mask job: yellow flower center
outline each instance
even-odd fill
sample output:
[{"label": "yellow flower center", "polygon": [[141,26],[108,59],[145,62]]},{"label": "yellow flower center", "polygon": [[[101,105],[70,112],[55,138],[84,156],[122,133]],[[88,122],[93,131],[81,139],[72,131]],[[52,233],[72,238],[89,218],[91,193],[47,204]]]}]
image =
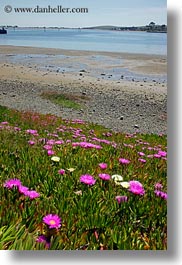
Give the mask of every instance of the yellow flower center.
[{"label": "yellow flower center", "polygon": [[53,225],[57,223],[53,220],[50,220],[50,224]]}]

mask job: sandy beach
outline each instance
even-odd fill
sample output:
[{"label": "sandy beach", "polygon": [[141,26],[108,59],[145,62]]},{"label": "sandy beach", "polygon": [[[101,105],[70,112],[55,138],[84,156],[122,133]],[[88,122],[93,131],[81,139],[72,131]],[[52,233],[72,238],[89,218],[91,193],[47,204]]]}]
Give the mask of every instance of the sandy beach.
[{"label": "sandy beach", "polygon": [[[137,129],[144,133],[167,133],[167,58],[163,56],[106,52],[79,51],[43,48],[5,46],[0,46],[0,105],[2,105],[20,110],[29,110],[44,113],[51,113],[65,118],[74,119],[81,119],[103,125],[112,130],[123,132],[133,132]],[[67,93],[78,96],[84,95],[86,99],[82,102],[83,108],[76,110],[60,107],[41,97],[41,93],[46,91],[61,93]]]}]

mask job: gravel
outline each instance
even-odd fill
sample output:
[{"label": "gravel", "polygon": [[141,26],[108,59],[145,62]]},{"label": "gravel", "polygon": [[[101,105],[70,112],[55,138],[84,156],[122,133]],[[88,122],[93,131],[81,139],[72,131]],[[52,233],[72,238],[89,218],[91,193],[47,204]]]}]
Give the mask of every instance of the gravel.
[{"label": "gravel", "polygon": [[[1,80],[0,87],[0,105],[6,106],[18,110],[27,110],[47,114],[53,114],[61,117],[65,119],[80,119],[102,125],[109,129],[126,133],[131,133],[137,130],[143,133],[154,133],[156,134],[163,133],[167,134],[167,95],[164,94],[156,97],[156,92],[143,93],[128,91],[123,88],[114,89],[116,88],[105,89],[102,85],[85,86],[67,85],[45,84],[17,81]],[[86,98],[82,104],[82,109],[77,110],[61,107],[45,99],[40,96],[43,91],[53,91],[75,95],[84,95]]]}]

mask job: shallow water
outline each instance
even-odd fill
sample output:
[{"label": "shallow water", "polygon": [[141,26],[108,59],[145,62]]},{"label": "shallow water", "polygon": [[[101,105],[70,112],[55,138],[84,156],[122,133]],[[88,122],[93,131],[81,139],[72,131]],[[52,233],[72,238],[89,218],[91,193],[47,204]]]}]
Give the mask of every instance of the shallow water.
[{"label": "shallow water", "polygon": [[118,58],[113,58],[109,56],[101,55],[96,55],[82,56],[82,60],[80,60],[80,56],[55,55],[33,54],[10,54],[6,55],[0,54],[0,61],[10,63],[22,65],[37,69],[42,71],[62,73],[80,73],[98,78],[99,79],[121,81],[119,80],[138,81],[145,81],[163,83],[167,83],[167,74],[163,75],[145,74],[137,73],[128,69],[125,65],[125,60]]},{"label": "shallow water", "polygon": [[118,52],[135,53],[150,54],[167,55],[167,34],[163,33],[151,33],[135,31],[119,31],[97,30],[93,30],[65,29],[45,29],[47,30],[39,29],[19,29],[14,30],[12,29],[8,29],[8,35],[0,34],[0,45],[28,46],[37,47],[66,49],[77,50],[99,51]]}]

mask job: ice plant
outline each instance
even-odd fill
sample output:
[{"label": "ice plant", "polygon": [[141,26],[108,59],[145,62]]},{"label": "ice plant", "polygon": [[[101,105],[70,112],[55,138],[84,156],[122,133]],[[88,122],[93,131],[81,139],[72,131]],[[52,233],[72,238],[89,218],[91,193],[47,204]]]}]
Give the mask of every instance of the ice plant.
[{"label": "ice plant", "polygon": [[46,150],[51,150],[52,148],[52,146],[51,145],[47,145],[47,144],[42,147]]},{"label": "ice plant", "polygon": [[60,161],[60,157],[54,156],[53,157],[52,155],[51,160],[55,162],[59,162]]},{"label": "ice plant", "polygon": [[159,153],[158,154],[162,157],[166,157],[167,153],[167,152],[161,150],[157,152]]},{"label": "ice plant", "polygon": [[30,198],[30,199],[34,199],[40,197],[40,194],[37,192],[33,190],[29,190],[25,192],[24,191],[24,195]]},{"label": "ice plant", "polygon": [[141,158],[140,158],[137,160],[143,163],[146,163],[146,160]]},{"label": "ice plant", "polygon": [[59,228],[61,225],[61,218],[57,215],[49,214],[44,217],[43,216],[43,221],[47,226],[48,224],[49,228]]},{"label": "ice plant", "polygon": [[163,188],[162,184],[161,183],[157,183],[154,185],[155,189],[160,190]]},{"label": "ice plant", "polygon": [[167,193],[164,192],[159,190],[155,190],[154,192],[156,195],[156,196],[160,197],[165,200],[167,200],[168,196],[167,197]]},{"label": "ice plant", "polygon": [[112,175],[111,177],[114,181],[116,185],[121,185],[119,184],[123,181],[123,177],[121,175],[115,174],[116,175]]},{"label": "ice plant", "polygon": [[119,204],[123,202],[127,202],[128,198],[127,196],[116,196],[115,198]]},{"label": "ice plant", "polygon": [[81,182],[88,185],[94,185],[96,181],[93,177],[94,176],[92,176],[88,174],[84,174],[86,175],[82,175],[80,178],[80,182]]},{"label": "ice plant", "polygon": [[29,134],[31,134],[37,136],[38,134],[37,130],[29,129],[25,131]]},{"label": "ice plant", "polygon": [[153,155],[153,157],[157,158],[161,158],[161,155],[156,153],[156,154]]},{"label": "ice plant", "polygon": [[107,164],[105,163],[101,163],[100,162],[99,167],[104,170],[105,169],[107,168]]},{"label": "ice plant", "polygon": [[141,156],[145,156],[145,153],[141,152],[139,152],[137,153]]},{"label": "ice plant", "polygon": [[130,183],[128,182],[120,182],[119,184],[124,188],[128,189],[130,187]]},{"label": "ice plant", "polygon": [[109,174],[101,173],[99,174],[99,178],[101,178],[103,180],[109,180],[111,178]]},{"label": "ice plant", "polygon": [[119,158],[119,162],[122,164],[129,164],[130,162],[130,160],[123,158]]},{"label": "ice plant", "polygon": [[35,141],[31,140],[28,141],[29,145],[34,145],[35,143]]},{"label": "ice plant", "polygon": [[47,152],[48,156],[54,155],[55,152],[53,150],[49,149]]},{"label": "ice plant", "polygon": [[36,240],[36,242],[40,243],[44,243],[46,248],[50,248],[50,240],[48,239],[47,238],[45,235],[40,235]]},{"label": "ice plant", "polygon": [[4,188],[5,187],[9,189],[12,189],[14,187],[19,187],[21,185],[21,181],[18,179],[14,178],[14,179],[7,180],[4,184]]},{"label": "ice plant", "polygon": [[129,190],[131,192],[138,195],[144,195],[145,191],[141,183],[138,181],[132,180],[134,181],[130,181],[129,184],[130,185]]},{"label": "ice plant", "polygon": [[58,169],[58,173],[61,175],[64,175],[65,174],[65,170],[64,169],[60,169],[59,171]]},{"label": "ice plant", "polygon": [[28,187],[20,185],[18,188],[19,192],[23,194],[26,194],[28,191],[29,190]]}]

